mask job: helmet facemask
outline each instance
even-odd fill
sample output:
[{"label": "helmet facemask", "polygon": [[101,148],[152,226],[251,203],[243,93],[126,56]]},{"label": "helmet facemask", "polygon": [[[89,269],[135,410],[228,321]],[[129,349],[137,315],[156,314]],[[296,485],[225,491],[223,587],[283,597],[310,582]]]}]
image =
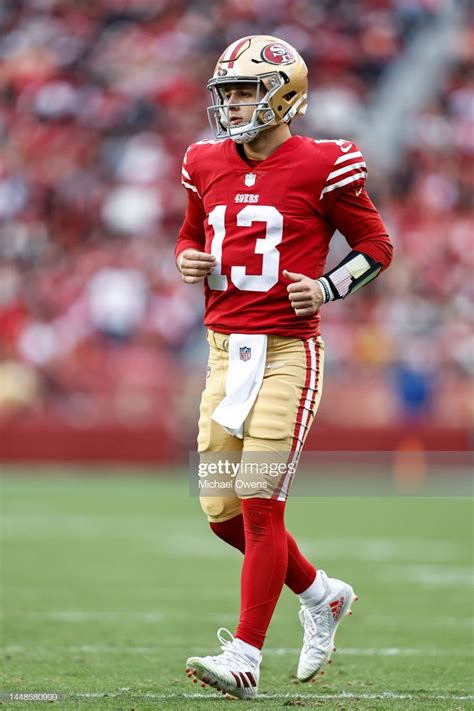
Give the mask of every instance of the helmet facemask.
[{"label": "helmet facemask", "polygon": [[[207,86],[212,93],[213,103],[208,109],[208,118],[216,138],[229,138],[238,143],[247,143],[255,139],[263,131],[284,123],[288,124],[295,115],[305,113],[307,98],[307,69],[303,59],[293,47],[283,40],[269,35],[253,35],[236,40],[223,51],[215,67],[213,75]],[[243,95],[241,99],[252,98],[251,102],[241,100],[240,104],[226,98],[226,86],[251,85],[256,89],[255,98]],[[233,115],[245,116],[245,125],[232,121]],[[250,112],[249,107],[254,110],[249,120],[246,119]]]},{"label": "helmet facemask", "polygon": [[[237,143],[247,143],[255,139],[265,129],[276,124],[276,116],[270,104],[270,100],[286,81],[280,73],[275,71],[264,75],[250,77],[242,76],[229,76],[212,78],[207,85],[212,95],[213,104],[207,108],[209,123],[217,139],[230,138]],[[256,87],[256,101],[229,104],[225,96],[225,89],[227,85],[249,84]],[[233,127],[231,123],[230,108],[248,107],[253,106],[254,110],[249,122]]]}]

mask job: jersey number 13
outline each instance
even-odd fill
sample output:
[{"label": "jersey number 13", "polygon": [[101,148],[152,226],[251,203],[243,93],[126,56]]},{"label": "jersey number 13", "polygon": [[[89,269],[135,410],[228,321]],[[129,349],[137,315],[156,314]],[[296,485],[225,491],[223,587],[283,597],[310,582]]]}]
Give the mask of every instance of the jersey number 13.
[{"label": "jersey number 13", "polygon": [[[262,266],[262,273],[257,275],[247,275],[245,266],[231,266],[230,280],[238,289],[248,291],[266,292],[274,286],[278,280],[280,254],[276,247],[281,242],[283,235],[283,217],[274,206],[248,205],[236,214],[237,227],[249,227],[255,222],[265,222],[265,236],[256,239],[255,253],[263,255]],[[217,205],[209,215],[208,220],[214,231],[214,235],[211,244],[211,252],[216,258],[216,266],[212,275],[207,277],[209,288],[221,291],[226,291],[228,284],[228,277],[222,274],[222,250],[225,237],[225,214],[227,209],[225,205]]]}]

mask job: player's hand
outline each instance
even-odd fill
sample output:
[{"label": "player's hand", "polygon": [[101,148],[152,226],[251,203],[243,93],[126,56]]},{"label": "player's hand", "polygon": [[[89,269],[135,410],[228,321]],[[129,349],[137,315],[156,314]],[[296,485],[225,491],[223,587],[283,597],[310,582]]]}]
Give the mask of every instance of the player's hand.
[{"label": "player's hand", "polygon": [[215,256],[210,254],[191,249],[186,249],[178,256],[177,266],[182,275],[182,278],[185,283],[191,284],[200,282],[212,272],[216,264],[216,260]]},{"label": "player's hand", "polygon": [[316,314],[319,310],[320,306],[324,303],[322,288],[317,281],[302,274],[290,272],[283,270],[283,276],[290,281],[287,290],[290,302],[297,316],[310,316]]}]

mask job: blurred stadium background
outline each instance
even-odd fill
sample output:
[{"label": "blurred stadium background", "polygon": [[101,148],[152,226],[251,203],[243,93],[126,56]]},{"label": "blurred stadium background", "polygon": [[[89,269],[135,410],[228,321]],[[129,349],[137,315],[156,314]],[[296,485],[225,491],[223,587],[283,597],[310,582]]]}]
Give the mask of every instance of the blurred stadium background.
[{"label": "blurred stadium background", "polygon": [[[0,440],[1,459],[139,459],[165,462],[184,458],[194,444],[197,406],[206,358],[200,289],[182,286],[174,266],[173,247],[186,200],[178,175],[183,154],[189,142],[208,137],[206,81],[222,48],[239,36],[261,32],[281,36],[300,49],[310,68],[310,107],[306,118],[293,126],[296,132],[319,137],[344,137],[358,141],[369,161],[369,192],[380,209],[395,244],[395,262],[385,277],[349,302],[324,308],[323,331],[328,353],[325,392],[311,446],[385,448],[396,446],[407,433],[418,433],[421,445],[433,449],[465,449],[474,401],[469,383],[474,370],[472,217],[470,196],[473,185],[474,20],[470,3],[452,0],[250,0],[173,0],[3,0],[0,9]],[[346,251],[342,238],[335,239],[331,262]]]},{"label": "blurred stadium background", "polygon": [[[0,0],[0,454],[0,584],[1,688],[6,691],[64,691],[63,708],[204,708],[181,670],[187,654],[215,650],[215,627],[236,624],[240,556],[210,536],[196,500],[190,497],[182,473],[195,441],[198,401],[204,379],[206,355],[200,289],[182,286],[174,264],[173,246],[183,215],[185,195],[179,180],[182,156],[189,142],[208,137],[206,82],[223,47],[242,35],[270,32],[296,45],[310,69],[310,110],[294,131],[316,137],[344,137],[358,142],[369,162],[369,191],[381,211],[395,245],[395,261],[385,276],[350,300],[324,308],[322,332],[328,346],[325,391],[308,450],[347,450],[330,461],[331,472],[376,474],[365,489],[336,485],[337,497],[294,496],[288,506],[288,524],[315,564],[351,581],[362,598],[355,615],[340,632],[334,669],[317,688],[294,686],[291,678],[301,641],[294,598],[284,592],[268,640],[262,688],[268,699],[261,708],[324,704],[326,709],[468,709],[472,672],[472,507],[467,497],[394,497],[375,484],[388,468],[376,450],[388,450],[389,476],[413,493],[436,449],[446,451],[434,462],[445,483],[442,493],[456,494],[454,471],[465,473],[473,411],[473,282],[472,155],[474,151],[474,11],[462,0],[81,0]],[[346,252],[343,238],[335,238],[331,264]]]}]

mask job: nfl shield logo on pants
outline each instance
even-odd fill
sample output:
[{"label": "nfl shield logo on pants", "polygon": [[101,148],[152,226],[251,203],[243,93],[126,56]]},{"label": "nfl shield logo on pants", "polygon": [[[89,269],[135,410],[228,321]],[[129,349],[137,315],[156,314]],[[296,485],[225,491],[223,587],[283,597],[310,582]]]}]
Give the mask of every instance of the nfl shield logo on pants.
[{"label": "nfl shield logo on pants", "polygon": [[250,360],[251,358],[251,348],[244,346],[245,347],[240,347],[240,359],[245,362]]},{"label": "nfl shield logo on pants", "polygon": [[248,187],[252,187],[255,185],[256,179],[256,174],[252,173],[249,173],[245,175],[245,185]]}]

